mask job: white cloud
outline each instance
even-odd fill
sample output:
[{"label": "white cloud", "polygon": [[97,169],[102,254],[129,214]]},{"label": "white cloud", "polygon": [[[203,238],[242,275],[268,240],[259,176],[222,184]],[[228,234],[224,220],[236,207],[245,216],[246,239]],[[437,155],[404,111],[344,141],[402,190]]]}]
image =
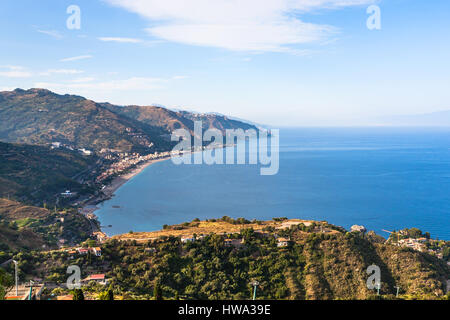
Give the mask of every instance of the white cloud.
[{"label": "white cloud", "polygon": [[162,39],[175,42],[194,45],[224,48],[235,51],[254,51],[293,52],[293,46],[327,40],[327,38],[337,30],[331,26],[304,22],[295,14],[304,14],[311,11],[321,9],[334,9],[351,6],[373,3],[376,0],[240,0],[193,0],[189,1],[181,0],[103,0],[109,3],[140,15],[150,20],[153,24],[147,30],[150,35]]},{"label": "white cloud", "polygon": [[174,80],[181,80],[189,78],[188,76],[182,75],[176,75],[171,78]]},{"label": "white cloud", "polygon": [[64,37],[60,34],[61,33],[55,30],[39,30],[38,28],[37,32],[48,35],[54,38],[58,39],[62,39]]},{"label": "white cloud", "polygon": [[114,37],[99,37],[98,39],[101,41],[105,42],[109,42],[128,43],[142,43],[143,41],[144,40],[134,38],[130,38]]},{"label": "white cloud", "polygon": [[44,72],[42,72],[41,75],[45,76],[49,76],[55,74],[71,75],[84,73],[85,72],[81,70],[71,69],[51,69]]},{"label": "white cloud", "polygon": [[16,89],[17,88],[11,87],[0,87],[0,92],[5,91],[12,91]]},{"label": "white cloud", "polygon": [[84,78],[79,78],[71,80],[70,81],[70,82],[75,83],[84,83],[91,82],[95,80],[95,78],[91,77],[82,77]]},{"label": "white cloud", "polygon": [[41,82],[35,83],[36,87],[62,92],[69,92],[75,89],[80,90],[103,91],[120,91],[143,90],[148,90],[161,89],[168,80],[159,78],[137,77],[132,77],[132,78],[120,80],[114,80],[99,82],[91,82],[96,79],[90,78],[75,79],[66,83],[57,83]]},{"label": "white cloud", "polygon": [[59,60],[62,62],[67,62],[76,61],[80,60],[93,58],[93,56],[91,55],[82,55],[80,56],[70,57]]},{"label": "white cloud", "polygon": [[30,72],[26,71],[24,67],[18,66],[11,66],[7,65],[9,66],[0,66],[0,75],[1,77],[14,78],[29,78],[33,76],[34,75]]}]

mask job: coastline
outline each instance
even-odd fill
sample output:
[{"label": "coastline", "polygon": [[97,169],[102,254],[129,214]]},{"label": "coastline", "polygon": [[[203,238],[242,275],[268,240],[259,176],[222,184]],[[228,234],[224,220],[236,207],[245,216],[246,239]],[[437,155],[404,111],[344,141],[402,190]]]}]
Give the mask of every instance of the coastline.
[{"label": "coastline", "polygon": [[[99,232],[103,235],[101,236],[108,237],[103,231],[100,222],[95,214],[96,211],[100,209],[97,205],[112,198],[117,190],[130,180],[139,174],[149,166],[155,163],[165,161],[171,159],[173,155],[169,155],[161,158],[148,160],[138,165],[133,169],[129,172],[115,177],[111,182],[106,185],[102,191],[102,195],[96,196],[86,201],[78,211],[85,216],[90,220],[93,219],[97,221],[98,227],[93,233]],[[192,154],[199,152],[204,152],[204,150],[199,151],[188,152]],[[225,149],[227,145],[219,147]]]},{"label": "coastline", "polygon": [[117,190],[127,182],[139,174],[145,169],[149,166],[155,163],[168,160],[171,158],[170,156],[162,158],[150,160],[140,164],[129,172],[122,175],[116,177],[108,184],[105,187],[102,191],[104,195],[103,196],[99,196],[89,200],[84,206],[89,206],[96,205],[112,198]]},{"label": "coastline", "polygon": [[172,157],[168,156],[163,158],[149,160],[137,166],[129,172],[122,175],[116,177],[108,184],[105,187],[102,191],[104,195],[97,196],[88,200],[78,211],[89,219],[89,220],[93,218],[98,222],[98,226],[97,231],[98,231],[106,236],[102,230],[100,222],[95,214],[96,211],[100,209],[97,205],[112,198],[117,190],[127,182],[139,174],[148,167],[153,164],[159,162],[165,161],[170,159]]},{"label": "coastline", "polygon": [[115,192],[123,185],[130,180],[139,174],[145,169],[151,165],[158,162],[169,160],[172,157],[168,156],[163,158],[149,160],[139,165],[128,173],[115,177],[102,191],[105,195],[106,198],[95,204],[98,204],[109,199],[113,197]]}]

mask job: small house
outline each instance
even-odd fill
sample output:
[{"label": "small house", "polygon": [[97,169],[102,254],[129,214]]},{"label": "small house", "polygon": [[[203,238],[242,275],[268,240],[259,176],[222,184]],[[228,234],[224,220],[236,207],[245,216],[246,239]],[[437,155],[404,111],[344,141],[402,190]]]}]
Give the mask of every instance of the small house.
[{"label": "small house", "polygon": [[225,239],[224,241],[224,245],[227,247],[231,247],[238,248],[242,247],[244,244],[244,239]]},{"label": "small house", "polygon": [[102,256],[102,251],[100,247],[95,247],[91,249],[93,254],[98,257]]},{"label": "small house", "polygon": [[94,274],[89,276],[82,281],[84,283],[88,283],[92,281],[93,281],[100,284],[105,285],[107,284],[107,280],[105,274]]},{"label": "small house", "polygon": [[281,237],[277,239],[277,247],[285,247],[289,246],[290,242],[290,239],[289,238],[285,238]]},{"label": "small house", "polygon": [[190,236],[185,236],[181,237],[181,242],[183,243],[194,242],[195,240],[194,236],[188,235]]},{"label": "small house", "polygon": [[89,251],[88,249],[82,248],[78,248],[77,251],[80,255],[87,255]]}]

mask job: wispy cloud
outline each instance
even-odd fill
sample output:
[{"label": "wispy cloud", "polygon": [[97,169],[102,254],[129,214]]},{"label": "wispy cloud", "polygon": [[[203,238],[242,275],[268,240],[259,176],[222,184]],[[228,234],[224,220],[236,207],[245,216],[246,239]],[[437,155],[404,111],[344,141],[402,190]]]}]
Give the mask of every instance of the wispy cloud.
[{"label": "wispy cloud", "polygon": [[59,31],[53,30],[46,30],[38,29],[37,32],[48,35],[56,39],[62,39],[63,37],[63,36]]},{"label": "wispy cloud", "polygon": [[126,43],[141,43],[145,42],[141,39],[133,38],[114,37],[99,37],[98,40],[105,42],[109,42]]},{"label": "wispy cloud", "polygon": [[75,83],[86,83],[91,82],[95,80],[95,78],[91,77],[84,77],[82,78],[78,78],[71,80],[70,81],[70,82]]},{"label": "wispy cloud", "polygon": [[67,92],[74,89],[87,90],[113,91],[148,90],[163,89],[163,84],[168,82],[168,79],[144,77],[133,77],[127,79],[115,80],[96,82],[92,82],[94,78],[85,78],[77,79],[62,83],[39,82],[35,83],[35,87],[46,88],[56,91],[63,92]]},{"label": "wispy cloud", "polygon": [[16,89],[15,87],[0,87],[0,92],[5,91],[12,91]]},{"label": "wispy cloud", "polygon": [[217,47],[235,51],[278,52],[296,53],[295,46],[324,41],[331,35],[336,33],[337,29],[332,26],[305,22],[300,19],[298,15],[321,9],[337,9],[350,6],[363,5],[372,3],[377,0],[276,0],[271,1],[251,0],[242,1],[238,0],[193,0],[188,2],[184,0],[103,0],[109,3],[140,15],[151,21],[152,26],[146,29],[149,34],[157,38],[180,43],[201,46]]},{"label": "wispy cloud", "polygon": [[9,66],[0,66],[0,75],[1,77],[14,78],[29,78],[33,76],[33,74],[25,69],[24,67],[18,66],[13,66],[7,65]]},{"label": "wispy cloud", "polygon": [[71,75],[84,73],[85,72],[81,70],[71,69],[51,69],[41,73],[39,74],[43,76],[48,76],[56,74],[65,75]]},{"label": "wispy cloud", "polygon": [[65,58],[60,60],[62,62],[68,62],[81,60],[93,58],[93,56],[91,55],[79,55],[81,56],[77,56]]}]

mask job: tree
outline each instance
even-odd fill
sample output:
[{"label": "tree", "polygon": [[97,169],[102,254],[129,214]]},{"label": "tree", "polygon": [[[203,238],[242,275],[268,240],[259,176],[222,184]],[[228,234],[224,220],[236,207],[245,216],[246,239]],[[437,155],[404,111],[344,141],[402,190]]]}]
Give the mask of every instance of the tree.
[{"label": "tree", "polygon": [[83,292],[81,289],[75,289],[73,292],[73,300],[76,301],[81,301],[85,300]]},{"label": "tree", "polygon": [[112,287],[111,286],[108,290],[103,292],[99,294],[99,300],[107,300],[111,301],[114,300],[114,295]]},{"label": "tree", "polygon": [[4,300],[7,293],[14,285],[14,281],[12,276],[7,273],[6,272],[6,271],[0,268],[0,300]]},{"label": "tree", "polygon": [[161,286],[159,282],[156,282],[154,289],[154,299],[157,300],[163,300],[162,293],[162,291]]}]

